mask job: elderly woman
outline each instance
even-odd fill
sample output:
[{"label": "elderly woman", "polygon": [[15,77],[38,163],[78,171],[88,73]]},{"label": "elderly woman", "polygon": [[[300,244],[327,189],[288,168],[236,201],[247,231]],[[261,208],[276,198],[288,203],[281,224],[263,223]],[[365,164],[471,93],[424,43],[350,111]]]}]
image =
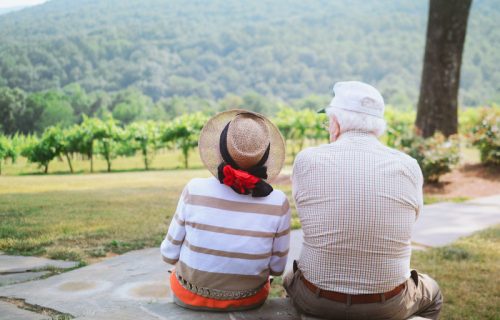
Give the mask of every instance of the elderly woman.
[{"label": "elderly woman", "polygon": [[202,161],[214,177],[203,179],[193,179],[185,186],[165,239],[161,245],[161,253],[165,262],[175,265],[175,271],[171,274],[170,283],[175,303],[186,308],[201,310],[234,311],[255,308],[263,304],[268,295],[270,286],[269,275],[282,275],[286,262],[289,244],[290,220],[289,203],[284,193],[273,189],[266,180],[278,176],[284,161],[285,153],[284,141],[277,128],[267,119],[261,115],[243,110],[231,110],[217,115],[208,121],[201,133],[199,141],[199,150]]}]

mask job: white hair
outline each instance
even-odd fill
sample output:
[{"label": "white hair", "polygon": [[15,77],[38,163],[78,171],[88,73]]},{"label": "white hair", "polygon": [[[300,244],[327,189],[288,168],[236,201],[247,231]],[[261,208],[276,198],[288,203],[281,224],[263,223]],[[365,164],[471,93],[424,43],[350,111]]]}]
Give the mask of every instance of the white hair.
[{"label": "white hair", "polygon": [[385,131],[386,127],[386,123],[384,119],[379,118],[367,114],[349,111],[337,108],[329,108],[327,113],[330,118],[335,117],[339,125],[341,134],[347,131],[355,130],[373,133],[377,137],[381,136]]}]

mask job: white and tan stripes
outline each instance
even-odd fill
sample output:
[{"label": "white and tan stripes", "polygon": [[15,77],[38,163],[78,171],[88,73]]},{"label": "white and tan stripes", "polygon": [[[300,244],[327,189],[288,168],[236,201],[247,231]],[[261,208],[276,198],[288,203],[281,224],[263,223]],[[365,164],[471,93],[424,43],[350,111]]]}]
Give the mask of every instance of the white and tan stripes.
[{"label": "white and tan stripes", "polygon": [[279,205],[260,203],[253,203],[245,201],[235,201],[218,198],[214,196],[196,195],[190,194],[187,190],[184,200],[185,204],[204,207],[214,208],[227,211],[236,212],[247,212],[258,214],[281,216],[286,214],[289,209],[289,205],[288,200]]},{"label": "white and tan stripes", "polygon": [[178,274],[195,285],[229,291],[227,280],[241,282],[240,289],[252,289],[261,285],[267,278],[269,274],[281,274],[285,266],[289,247],[290,219],[290,208],[285,195],[279,191],[275,191],[266,198],[252,198],[248,196],[236,194],[233,190],[221,184],[214,178],[208,179],[194,179],[186,187],[180,200],[166,237],[161,246],[161,251],[165,261],[172,264],[177,263]]}]

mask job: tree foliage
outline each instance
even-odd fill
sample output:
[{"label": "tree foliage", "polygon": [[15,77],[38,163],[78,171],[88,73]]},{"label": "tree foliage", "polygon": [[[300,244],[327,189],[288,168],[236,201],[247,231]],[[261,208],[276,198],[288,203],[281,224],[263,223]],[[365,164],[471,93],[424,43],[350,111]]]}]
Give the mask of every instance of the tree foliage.
[{"label": "tree foliage", "polygon": [[152,121],[145,122],[135,122],[126,127],[126,133],[129,140],[129,148],[134,151],[140,151],[143,158],[144,165],[146,170],[148,170],[154,157],[156,150],[160,148],[161,145],[160,136],[163,127],[159,124]]},{"label": "tree foliage", "polygon": [[[191,96],[217,101],[229,94],[243,96],[251,91],[263,96],[276,96],[288,102],[313,94],[326,94],[335,80],[356,79],[371,83],[383,92],[387,102],[394,105],[416,104],[424,49],[428,1],[310,1],[290,0],[262,1],[214,0],[208,4],[202,1],[124,0],[90,1],[60,0],[2,16],[0,24],[0,85],[36,92],[77,84],[87,92],[104,91],[111,93],[133,87],[155,101],[176,96]],[[500,31],[497,26],[500,16],[500,8],[495,0],[482,0],[474,3],[471,12],[463,61],[460,98],[463,105],[471,106],[500,100],[496,84],[500,83],[497,47]],[[138,111],[129,106],[116,105],[114,117],[127,123]],[[84,103],[74,114],[91,113],[89,105]],[[81,97],[76,89],[74,97]]]},{"label": "tree foliage", "polygon": [[208,119],[207,116],[201,113],[195,113],[193,114],[185,115],[175,119],[166,126],[164,130],[161,138],[163,142],[168,143],[172,146],[181,150],[183,158],[184,167],[189,168],[189,152],[198,145],[199,134],[202,128]]},{"label": "tree foliage", "polygon": [[27,143],[23,149],[21,154],[29,160],[27,161],[34,163],[38,163],[40,167],[44,167],[43,168],[44,173],[48,173],[49,163],[55,158],[61,154],[63,142],[63,138],[61,130],[57,127],[52,127],[46,130],[40,139],[35,138],[31,140]]},{"label": "tree foliage", "polygon": [[13,145],[13,142],[5,136],[1,134],[0,135],[0,176],[2,173],[2,163],[5,161],[10,158],[13,163],[17,157],[17,153]]}]

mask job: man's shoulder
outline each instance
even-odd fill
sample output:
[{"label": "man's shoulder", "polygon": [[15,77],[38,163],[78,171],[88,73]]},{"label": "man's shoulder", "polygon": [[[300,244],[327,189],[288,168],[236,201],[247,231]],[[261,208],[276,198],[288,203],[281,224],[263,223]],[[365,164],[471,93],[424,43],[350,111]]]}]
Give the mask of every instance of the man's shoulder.
[{"label": "man's shoulder", "polygon": [[416,159],[403,152],[396,149],[391,148],[387,146],[383,145],[383,147],[387,153],[394,157],[398,159],[402,162],[406,164],[414,166],[418,166]]},{"label": "man's shoulder", "polygon": [[383,146],[388,154],[403,167],[406,168],[405,171],[408,172],[418,180],[422,180],[422,172],[420,166],[417,161],[417,160],[405,153],[401,151],[385,146]]},{"label": "man's shoulder", "polygon": [[327,151],[331,150],[332,145],[330,144],[322,144],[322,145],[311,147],[306,148],[301,151],[296,155],[295,160],[295,161],[302,160],[310,158],[313,158],[320,153],[329,152]]}]

